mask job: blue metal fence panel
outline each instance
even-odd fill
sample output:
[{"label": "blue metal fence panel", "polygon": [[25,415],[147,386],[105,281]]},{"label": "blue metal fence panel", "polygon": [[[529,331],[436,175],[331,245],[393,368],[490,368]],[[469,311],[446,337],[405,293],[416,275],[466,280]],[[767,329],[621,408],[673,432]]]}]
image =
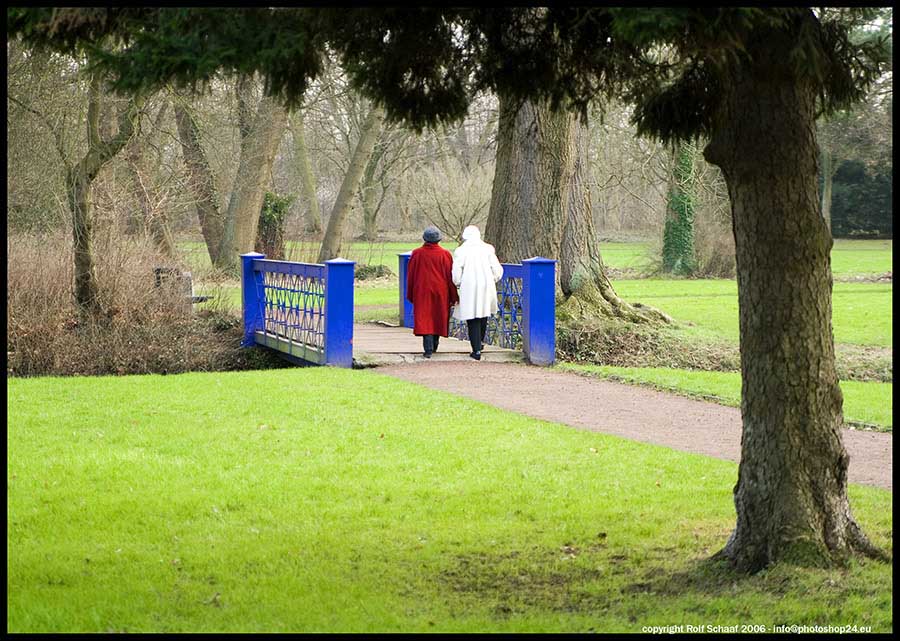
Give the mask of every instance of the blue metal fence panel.
[{"label": "blue metal fence panel", "polygon": [[[489,318],[485,344],[512,349],[521,349],[523,342],[522,336],[523,326],[522,304],[523,286],[523,274],[522,265],[518,264],[502,263],[503,275],[497,286],[498,302],[498,312]],[[468,340],[468,334],[466,322],[450,318],[450,335],[461,340]]]},{"label": "blue metal fence panel", "polygon": [[262,345],[307,362],[352,367],[353,301],[353,262],[339,259],[321,264],[299,263],[286,261],[266,260],[262,254],[253,253],[242,256],[243,266],[242,280],[245,333],[244,345]]},{"label": "blue metal fence panel", "polygon": [[325,322],[325,290],[324,265],[303,264],[287,265],[280,261],[267,261],[257,260],[255,266],[263,275],[265,331],[293,342],[312,347],[318,350],[324,350]]}]

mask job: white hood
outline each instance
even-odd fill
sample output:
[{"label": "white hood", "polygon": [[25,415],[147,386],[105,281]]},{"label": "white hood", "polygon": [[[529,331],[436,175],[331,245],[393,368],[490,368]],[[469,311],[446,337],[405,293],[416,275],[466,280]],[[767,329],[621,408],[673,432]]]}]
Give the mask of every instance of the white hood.
[{"label": "white hood", "polygon": [[471,225],[465,228],[462,233],[462,237],[463,241],[473,240],[474,242],[480,241],[481,238],[480,231],[477,226]]}]

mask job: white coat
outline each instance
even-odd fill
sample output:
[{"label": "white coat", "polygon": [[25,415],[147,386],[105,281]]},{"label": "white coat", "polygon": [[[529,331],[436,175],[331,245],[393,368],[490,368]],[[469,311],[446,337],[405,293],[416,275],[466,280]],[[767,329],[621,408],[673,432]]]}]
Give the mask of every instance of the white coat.
[{"label": "white coat", "polygon": [[459,289],[459,302],[454,311],[454,318],[461,321],[492,316],[498,311],[498,302],[496,284],[502,277],[503,269],[496,256],[494,247],[482,241],[478,227],[468,226],[462,233],[463,242],[453,253],[452,280]]}]

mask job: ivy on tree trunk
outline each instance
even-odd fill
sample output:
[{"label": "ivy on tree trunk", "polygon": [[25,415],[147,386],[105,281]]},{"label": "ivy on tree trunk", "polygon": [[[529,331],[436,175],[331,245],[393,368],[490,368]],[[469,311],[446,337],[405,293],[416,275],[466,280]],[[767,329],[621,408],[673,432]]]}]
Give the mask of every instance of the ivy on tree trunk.
[{"label": "ivy on tree trunk", "polygon": [[284,230],[287,213],[294,199],[294,196],[279,196],[270,192],[266,192],[260,214],[254,251],[264,254],[268,258],[278,260],[285,260],[285,237]]},{"label": "ivy on tree trunk", "polygon": [[696,262],[694,252],[694,215],[692,186],[693,180],[693,150],[688,143],[677,143],[672,156],[672,165],[663,236],[662,265],[664,272],[679,275],[690,275],[696,270]]}]

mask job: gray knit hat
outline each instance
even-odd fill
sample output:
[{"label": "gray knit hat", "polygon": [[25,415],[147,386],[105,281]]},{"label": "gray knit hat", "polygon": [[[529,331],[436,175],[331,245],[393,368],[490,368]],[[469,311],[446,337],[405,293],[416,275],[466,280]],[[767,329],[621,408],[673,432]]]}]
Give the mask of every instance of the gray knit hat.
[{"label": "gray knit hat", "polygon": [[423,237],[423,241],[430,243],[438,243],[441,239],[441,234],[439,230],[434,226],[429,226],[424,230]]}]

